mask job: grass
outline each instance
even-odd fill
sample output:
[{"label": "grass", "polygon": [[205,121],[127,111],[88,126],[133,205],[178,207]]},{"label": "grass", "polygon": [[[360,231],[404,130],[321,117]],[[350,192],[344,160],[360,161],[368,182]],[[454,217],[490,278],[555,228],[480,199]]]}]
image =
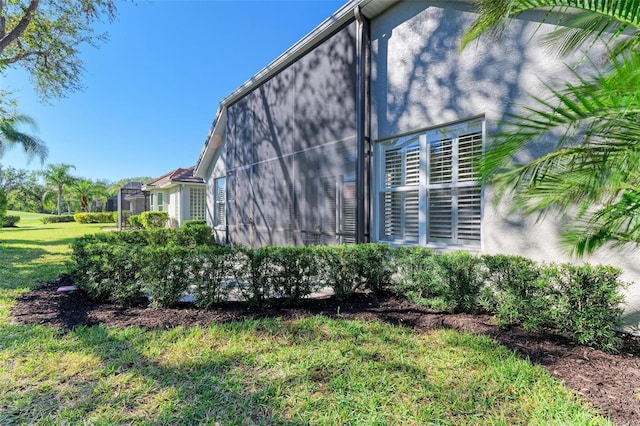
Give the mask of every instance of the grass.
[{"label": "grass", "polygon": [[419,335],[403,328],[376,322],[334,320],[319,316],[295,321],[264,320],[157,331],[87,327],[64,332],[40,326],[16,326],[7,317],[17,294],[68,269],[69,238],[100,230],[101,226],[70,223],[42,225],[37,218],[19,222],[20,228],[0,230],[0,382],[0,424],[186,424],[275,424],[290,425],[323,424],[397,424],[472,425],[555,424],[590,425],[608,424],[541,368],[534,366],[488,338],[444,330]]}]

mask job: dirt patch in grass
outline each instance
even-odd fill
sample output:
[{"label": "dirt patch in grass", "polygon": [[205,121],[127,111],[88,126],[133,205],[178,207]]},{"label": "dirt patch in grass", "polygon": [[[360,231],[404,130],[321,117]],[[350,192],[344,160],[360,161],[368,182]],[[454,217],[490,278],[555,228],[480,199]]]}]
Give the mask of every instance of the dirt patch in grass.
[{"label": "dirt patch in grass", "polygon": [[207,325],[248,319],[271,318],[295,319],[313,315],[325,315],[333,318],[379,320],[413,329],[418,333],[444,328],[479,334],[486,334],[547,370],[608,417],[617,425],[640,425],[640,401],[636,395],[640,390],[640,339],[627,336],[620,354],[612,354],[573,344],[561,337],[530,332],[518,327],[505,330],[497,326],[490,316],[478,315],[436,313],[403,299],[392,297],[377,298],[369,295],[361,295],[347,302],[340,302],[332,298],[312,299],[298,307],[274,306],[257,310],[241,303],[229,303],[215,310],[200,310],[187,305],[176,309],[154,308],[125,308],[93,302],[80,291],[57,293],[58,287],[73,284],[66,278],[62,278],[46,283],[19,297],[12,311],[12,319],[19,324],[39,324],[66,329],[102,324],[107,327],[140,327],[148,329],[167,329],[179,326]]}]

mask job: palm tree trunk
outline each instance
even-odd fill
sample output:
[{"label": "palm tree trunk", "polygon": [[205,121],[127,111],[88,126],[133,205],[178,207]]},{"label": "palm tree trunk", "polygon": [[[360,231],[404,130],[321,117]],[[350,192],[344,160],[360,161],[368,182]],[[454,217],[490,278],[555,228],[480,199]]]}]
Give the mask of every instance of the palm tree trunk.
[{"label": "palm tree trunk", "polygon": [[62,200],[63,190],[62,185],[59,185],[58,188],[58,200],[57,204],[58,210],[58,215],[60,216],[62,213]]}]

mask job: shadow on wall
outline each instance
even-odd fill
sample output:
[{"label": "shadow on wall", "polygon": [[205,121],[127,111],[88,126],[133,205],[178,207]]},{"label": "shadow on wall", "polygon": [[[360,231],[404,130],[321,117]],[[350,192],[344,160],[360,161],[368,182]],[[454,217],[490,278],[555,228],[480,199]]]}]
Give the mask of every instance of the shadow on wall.
[{"label": "shadow on wall", "polygon": [[355,172],[355,24],[350,24],[296,62],[228,108],[225,158],[228,165],[228,222],[231,241],[254,247],[270,244],[302,244],[310,242],[309,235],[322,238],[335,238],[340,184],[345,176]]},{"label": "shadow on wall", "polygon": [[[470,44],[464,51],[459,52],[459,41],[463,32],[471,23],[475,15],[465,5],[448,3],[445,8],[435,3],[401,2],[376,19],[372,25],[372,89],[373,139],[384,139],[427,127],[436,126],[486,113],[491,131],[495,131],[495,122],[500,120],[518,104],[524,104],[530,93],[540,94],[544,84],[562,80],[563,75],[568,77],[568,71],[562,60],[548,61],[549,54],[535,42],[546,29],[539,24],[523,20],[514,20],[498,43],[485,38]],[[547,149],[535,146],[534,150]]]}]

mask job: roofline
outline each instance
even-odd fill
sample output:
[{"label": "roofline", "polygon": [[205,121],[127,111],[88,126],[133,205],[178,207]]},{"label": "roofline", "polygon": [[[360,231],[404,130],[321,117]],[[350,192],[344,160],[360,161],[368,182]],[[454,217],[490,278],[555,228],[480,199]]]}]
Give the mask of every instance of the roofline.
[{"label": "roofline", "polygon": [[204,177],[205,170],[201,167],[205,157],[213,157],[213,155],[206,155],[218,121],[223,113],[225,108],[238,100],[243,96],[269,79],[314,48],[318,44],[351,20],[355,19],[354,12],[355,8],[359,6],[364,16],[371,19],[401,0],[350,0],[301,39],[231,93],[221,100],[195,168],[194,176]]},{"label": "roofline", "polygon": [[276,58],[270,63],[235,90],[221,100],[221,104],[228,106],[234,103],[247,93],[264,82],[269,79],[296,60],[307,53],[320,42],[352,20],[355,19],[354,12],[355,7],[359,5],[363,8],[368,4],[376,2],[384,2],[390,5],[399,0],[350,0],[306,35]]}]

